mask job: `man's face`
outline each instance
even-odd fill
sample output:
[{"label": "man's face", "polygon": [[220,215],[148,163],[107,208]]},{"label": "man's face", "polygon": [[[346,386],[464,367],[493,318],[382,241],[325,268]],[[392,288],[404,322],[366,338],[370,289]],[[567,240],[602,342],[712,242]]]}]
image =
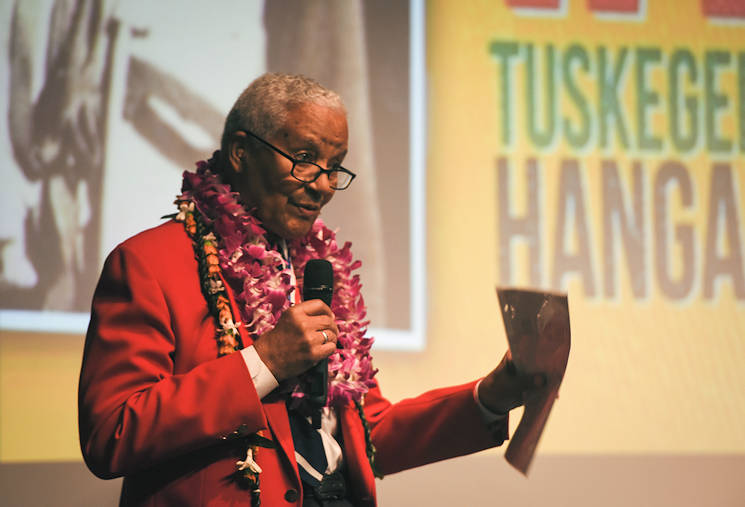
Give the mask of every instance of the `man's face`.
[{"label": "man's face", "polygon": [[[239,162],[234,162],[233,167],[237,172],[234,182],[245,204],[250,208],[255,207],[266,229],[285,239],[299,238],[307,234],[323,207],[334,196],[334,191],[329,185],[328,177],[324,174],[312,183],[304,183],[291,176],[292,162],[249,136],[243,143],[247,148]],[[341,163],[347,152],[347,124],[345,114],[337,110],[309,103],[294,107],[288,111],[285,125],[272,137],[265,140],[296,159],[310,161],[327,168]]]}]

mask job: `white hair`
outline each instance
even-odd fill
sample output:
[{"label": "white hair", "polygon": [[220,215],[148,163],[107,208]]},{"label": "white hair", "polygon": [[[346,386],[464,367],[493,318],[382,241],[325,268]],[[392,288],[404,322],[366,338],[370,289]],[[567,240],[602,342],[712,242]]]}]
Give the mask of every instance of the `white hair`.
[{"label": "white hair", "polygon": [[227,153],[228,145],[233,134],[239,130],[246,130],[266,139],[273,136],[284,124],[288,111],[293,107],[301,104],[310,103],[338,110],[346,114],[345,106],[337,93],[324,87],[314,80],[305,76],[279,73],[266,73],[253,81],[240,95],[227,116],[222,136],[221,145],[223,153]]}]

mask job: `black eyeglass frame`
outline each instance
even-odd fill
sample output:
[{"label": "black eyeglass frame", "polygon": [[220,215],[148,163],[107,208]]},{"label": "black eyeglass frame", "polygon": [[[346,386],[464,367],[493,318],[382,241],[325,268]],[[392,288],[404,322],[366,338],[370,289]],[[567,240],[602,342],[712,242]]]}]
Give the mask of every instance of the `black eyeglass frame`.
[{"label": "black eyeglass frame", "polygon": [[[329,183],[332,189],[337,190],[343,190],[347,189],[355,178],[356,174],[340,165],[333,169],[326,169],[313,162],[298,160],[257,135],[247,130],[239,130],[252,137],[292,162],[292,167],[290,173],[293,178],[304,183],[311,183],[317,180],[322,174],[326,174],[329,178]],[[302,179],[295,174],[295,169],[298,164],[309,164],[318,168],[319,172],[311,179]],[[334,172],[347,174],[351,177],[345,186],[339,187],[331,184],[331,176]]]}]

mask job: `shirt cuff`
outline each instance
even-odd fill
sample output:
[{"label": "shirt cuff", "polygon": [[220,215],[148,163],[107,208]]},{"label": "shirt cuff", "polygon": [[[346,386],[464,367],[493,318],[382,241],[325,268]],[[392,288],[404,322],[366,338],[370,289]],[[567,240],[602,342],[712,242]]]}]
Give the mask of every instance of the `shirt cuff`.
[{"label": "shirt cuff", "polygon": [[485,423],[488,425],[504,420],[508,414],[506,413],[496,413],[487,408],[480,400],[478,394],[478,390],[481,383],[484,379],[480,379],[476,384],[474,388],[473,395],[475,401],[479,409],[480,409],[481,415]]},{"label": "shirt cuff", "polygon": [[279,385],[275,377],[259,356],[253,345],[245,348],[240,351],[252,379],[259,398],[262,399],[272,391]]}]

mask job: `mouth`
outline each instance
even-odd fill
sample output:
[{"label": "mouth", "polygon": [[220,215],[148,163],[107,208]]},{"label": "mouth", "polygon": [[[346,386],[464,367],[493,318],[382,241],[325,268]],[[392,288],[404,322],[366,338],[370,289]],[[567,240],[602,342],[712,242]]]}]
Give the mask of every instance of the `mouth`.
[{"label": "mouth", "polygon": [[298,202],[290,200],[289,203],[295,207],[302,215],[309,216],[317,215],[320,211],[320,204],[302,202]]}]

